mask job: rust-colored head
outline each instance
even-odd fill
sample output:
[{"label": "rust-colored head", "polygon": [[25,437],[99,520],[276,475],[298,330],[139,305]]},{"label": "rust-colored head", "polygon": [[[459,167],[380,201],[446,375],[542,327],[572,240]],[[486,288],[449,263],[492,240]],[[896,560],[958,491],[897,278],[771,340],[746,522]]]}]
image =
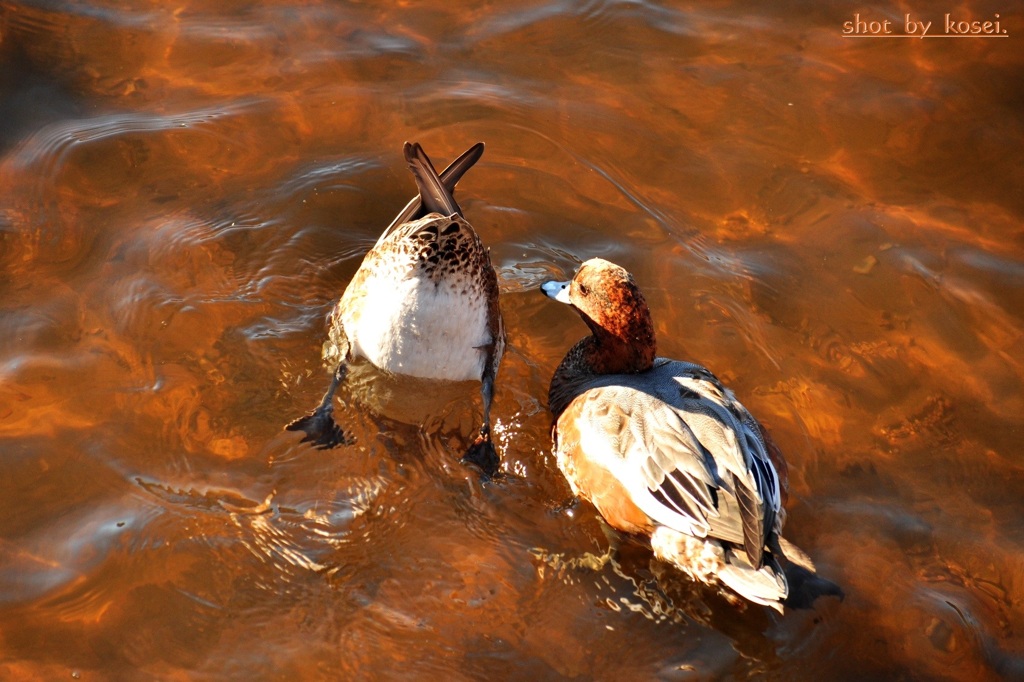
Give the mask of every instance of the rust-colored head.
[{"label": "rust-colored head", "polygon": [[592,331],[594,340],[588,349],[586,363],[591,372],[600,374],[641,372],[650,368],[656,356],[656,342],[653,324],[647,304],[639,288],[630,273],[623,268],[606,260],[596,258],[584,262],[570,283],[549,282],[542,285],[542,290],[550,297],[573,306]]}]

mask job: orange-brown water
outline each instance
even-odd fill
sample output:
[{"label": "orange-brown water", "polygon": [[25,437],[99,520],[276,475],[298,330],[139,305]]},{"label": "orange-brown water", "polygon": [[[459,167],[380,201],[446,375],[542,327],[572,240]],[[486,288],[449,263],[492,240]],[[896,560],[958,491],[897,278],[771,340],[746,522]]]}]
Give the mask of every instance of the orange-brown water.
[{"label": "orange-brown water", "polygon": [[[930,4],[549,2],[501,3],[181,2],[0,2],[0,679],[603,679],[1011,679],[1024,677],[1024,390],[1024,7],[1014,1]],[[781,618],[757,606],[741,612],[626,543],[607,561],[610,542],[590,507],[562,508],[570,493],[549,455],[547,380],[564,351],[586,331],[575,315],[535,292],[541,281],[598,254],[631,269],[654,309],[662,354],[702,362],[718,373],[770,428],[789,459],[791,494],[787,532],[848,595]],[[314,406],[328,381],[319,359],[325,317],[369,246],[415,190],[400,153],[404,140],[419,140],[439,167],[479,139],[488,151],[459,187],[461,205],[493,252],[510,343],[499,377],[495,416],[505,480],[487,484],[456,462],[478,423],[477,385],[441,387],[385,378],[362,367],[340,395],[339,416],[358,440],[352,447],[317,452],[280,427]],[[979,20],[1000,12],[1007,39],[843,39],[843,25],[856,12],[901,23],[907,11],[940,25],[946,11]]]}]

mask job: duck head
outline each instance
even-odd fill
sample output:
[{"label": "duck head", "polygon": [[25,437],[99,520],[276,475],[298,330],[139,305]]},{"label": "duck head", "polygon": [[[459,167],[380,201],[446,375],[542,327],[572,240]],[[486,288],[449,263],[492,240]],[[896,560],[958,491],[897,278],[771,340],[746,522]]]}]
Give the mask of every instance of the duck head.
[{"label": "duck head", "polygon": [[584,262],[570,282],[549,281],[542,284],[541,289],[549,298],[571,305],[591,330],[592,336],[582,341],[573,350],[590,374],[635,373],[650,369],[656,356],[656,342],[653,324],[648,306],[632,275],[622,267],[600,258],[595,258]]}]

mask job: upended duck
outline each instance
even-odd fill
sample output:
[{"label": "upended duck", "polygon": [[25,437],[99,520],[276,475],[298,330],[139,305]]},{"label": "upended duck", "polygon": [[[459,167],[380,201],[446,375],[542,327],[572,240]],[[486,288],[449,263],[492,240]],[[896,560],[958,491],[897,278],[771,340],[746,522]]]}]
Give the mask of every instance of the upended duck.
[{"label": "upended duck", "polygon": [[783,604],[806,608],[820,594],[843,595],[838,585],[817,576],[809,557],[781,537],[786,466],[762,426],[713,374],[700,365],[656,357],[655,330],[648,307],[633,277],[624,268],[599,258],[584,262],[570,282],[545,282],[541,288],[548,297],[573,306],[593,333],[570,348],[552,377],[548,402],[555,421],[552,431],[555,457],[574,494],[591,502],[611,526],[623,532],[649,537],[654,554],[699,582],[725,587],[749,601],[783,611]]},{"label": "upended duck", "polygon": [[463,458],[491,476],[497,471],[499,460],[491,439],[490,413],[495,379],[505,344],[505,334],[499,307],[497,276],[486,249],[452,194],[459,179],[483,155],[484,143],[475,144],[439,175],[418,143],[405,143],[404,155],[420,192],[391,223],[365,257],[330,316],[329,334],[323,348],[324,362],[333,369],[332,381],[319,406],[311,413],[288,424],[285,429],[305,432],[302,442],[312,442],[319,448],[331,448],[346,441],[346,436],[333,417],[333,395],[345,379],[348,364],[361,357],[386,372],[428,379],[456,381],[481,380],[483,418],[479,434]]}]

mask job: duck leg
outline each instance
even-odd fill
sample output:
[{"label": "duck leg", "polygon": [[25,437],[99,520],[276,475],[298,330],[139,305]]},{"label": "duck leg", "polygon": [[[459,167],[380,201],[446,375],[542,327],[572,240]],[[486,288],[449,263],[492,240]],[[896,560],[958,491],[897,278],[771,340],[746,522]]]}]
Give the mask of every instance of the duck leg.
[{"label": "duck leg", "polygon": [[493,398],[495,373],[493,367],[488,367],[482,378],[481,391],[483,406],[483,421],[478,435],[462,459],[463,464],[473,464],[481,470],[486,478],[492,478],[498,473],[500,461],[491,439],[490,426],[490,409]]},{"label": "duck leg", "polygon": [[342,444],[351,444],[354,440],[345,435],[342,429],[335,421],[333,417],[333,398],[337,389],[344,379],[347,373],[347,366],[343,360],[334,373],[331,383],[317,408],[308,415],[294,420],[285,426],[286,431],[302,431],[306,434],[299,443],[312,442],[317,449],[330,449]]}]

